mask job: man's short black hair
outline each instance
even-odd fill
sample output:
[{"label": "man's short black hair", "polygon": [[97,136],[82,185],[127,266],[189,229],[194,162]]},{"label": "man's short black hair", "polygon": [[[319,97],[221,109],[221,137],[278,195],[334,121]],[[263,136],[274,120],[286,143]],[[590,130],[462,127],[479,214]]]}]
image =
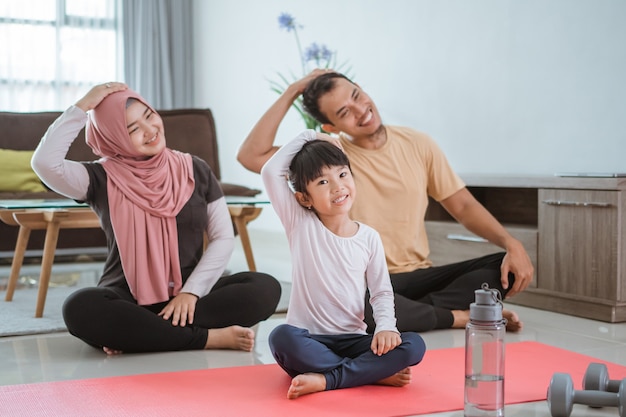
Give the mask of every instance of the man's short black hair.
[{"label": "man's short black hair", "polygon": [[328,72],[317,77],[308,84],[302,95],[304,110],[319,122],[323,124],[329,124],[331,123],[326,116],[321,111],[319,107],[319,99],[325,94],[334,89],[336,80],[341,78],[353,83],[350,79],[341,73],[333,72]]},{"label": "man's short black hair", "polygon": [[321,176],[323,167],[347,166],[351,171],[349,159],[341,149],[335,145],[327,141],[321,140],[313,140],[304,144],[302,148],[296,154],[292,160],[289,169],[289,178],[295,191],[299,192],[306,193],[306,185],[311,181]]}]

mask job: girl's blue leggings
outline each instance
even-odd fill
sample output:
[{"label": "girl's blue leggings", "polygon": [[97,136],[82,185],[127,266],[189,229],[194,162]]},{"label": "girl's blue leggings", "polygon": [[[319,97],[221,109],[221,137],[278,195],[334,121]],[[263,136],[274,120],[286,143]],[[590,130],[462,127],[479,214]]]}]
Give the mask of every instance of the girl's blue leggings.
[{"label": "girl's blue leggings", "polygon": [[270,348],[276,361],[291,377],[305,373],[322,373],[326,379],[326,390],[373,384],[421,361],[425,352],[425,344],[421,336],[413,332],[401,332],[402,343],[394,349],[381,356],[375,355],[371,350],[372,335],[353,334],[333,335],[312,335],[305,329],[284,324],[274,328],[269,337]]}]

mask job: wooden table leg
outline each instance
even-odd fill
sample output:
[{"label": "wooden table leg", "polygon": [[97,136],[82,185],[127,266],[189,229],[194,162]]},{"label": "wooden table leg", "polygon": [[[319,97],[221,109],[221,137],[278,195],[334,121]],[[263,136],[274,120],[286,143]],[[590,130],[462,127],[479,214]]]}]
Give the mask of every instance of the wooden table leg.
[{"label": "wooden table leg", "polygon": [[13,259],[11,269],[10,275],[7,287],[7,291],[5,297],[5,301],[12,301],[19,276],[30,235],[31,229],[24,226],[20,226]]},{"label": "wooden table leg", "polygon": [[256,271],[256,267],[253,255],[249,237],[247,229],[247,224],[246,219],[242,216],[238,216],[233,218],[239,234],[249,270],[252,271]]},{"label": "wooden table leg", "polygon": [[59,233],[60,225],[57,221],[53,221],[48,224],[45,238],[39,284],[35,316],[37,318],[42,317],[45,304],[54,257]]},{"label": "wooden table leg", "polygon": [[256,267],[253,255],[248,232],[247,228],[247,224],[258,217],[262,211],[262,207],[242,205],[230,205],[228,206],[231,217],[239,234],[246,259],[250,271],[256,271]]},{"label": "wooden table leg", "polygon": [[11,273],[7,287],[6,301],[12,300],[27,246],[31,230],[46,230],[35,315],[36,319],[42,317],[46,299],[60,228],[100,228],[100,222],[98,217],[92,210],[79,208],[71,210],[63,209],[22,209],[14,210],[0,209],[0,220],[8,225],[20,226],[16,247],[12,264]]}]

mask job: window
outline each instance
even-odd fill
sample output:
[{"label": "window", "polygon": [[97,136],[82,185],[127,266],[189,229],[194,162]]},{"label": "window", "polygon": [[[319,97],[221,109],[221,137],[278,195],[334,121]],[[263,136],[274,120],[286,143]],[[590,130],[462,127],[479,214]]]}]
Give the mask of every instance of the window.
[{"label": "window", "polygon": [[0,0],[0,42],[3,58],[0,62],[0,111],[35,111],[64,110],[95,84],[121,79],[122,70],[119,30],[117,0]]}]

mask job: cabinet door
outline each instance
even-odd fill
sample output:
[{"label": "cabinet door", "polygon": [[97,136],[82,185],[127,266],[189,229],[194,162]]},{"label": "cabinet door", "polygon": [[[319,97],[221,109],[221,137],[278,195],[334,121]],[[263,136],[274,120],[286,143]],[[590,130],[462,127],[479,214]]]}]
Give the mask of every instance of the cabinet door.
[{"label": "cabinet door", "polygon": [[538,253],[538,288],[557,292],[614,301],[620,299],[617,266],[618,252],[618,217],[619,191],[567,190],[543,190],[539,190],[539,205],[538,228],[539,232]]}]

